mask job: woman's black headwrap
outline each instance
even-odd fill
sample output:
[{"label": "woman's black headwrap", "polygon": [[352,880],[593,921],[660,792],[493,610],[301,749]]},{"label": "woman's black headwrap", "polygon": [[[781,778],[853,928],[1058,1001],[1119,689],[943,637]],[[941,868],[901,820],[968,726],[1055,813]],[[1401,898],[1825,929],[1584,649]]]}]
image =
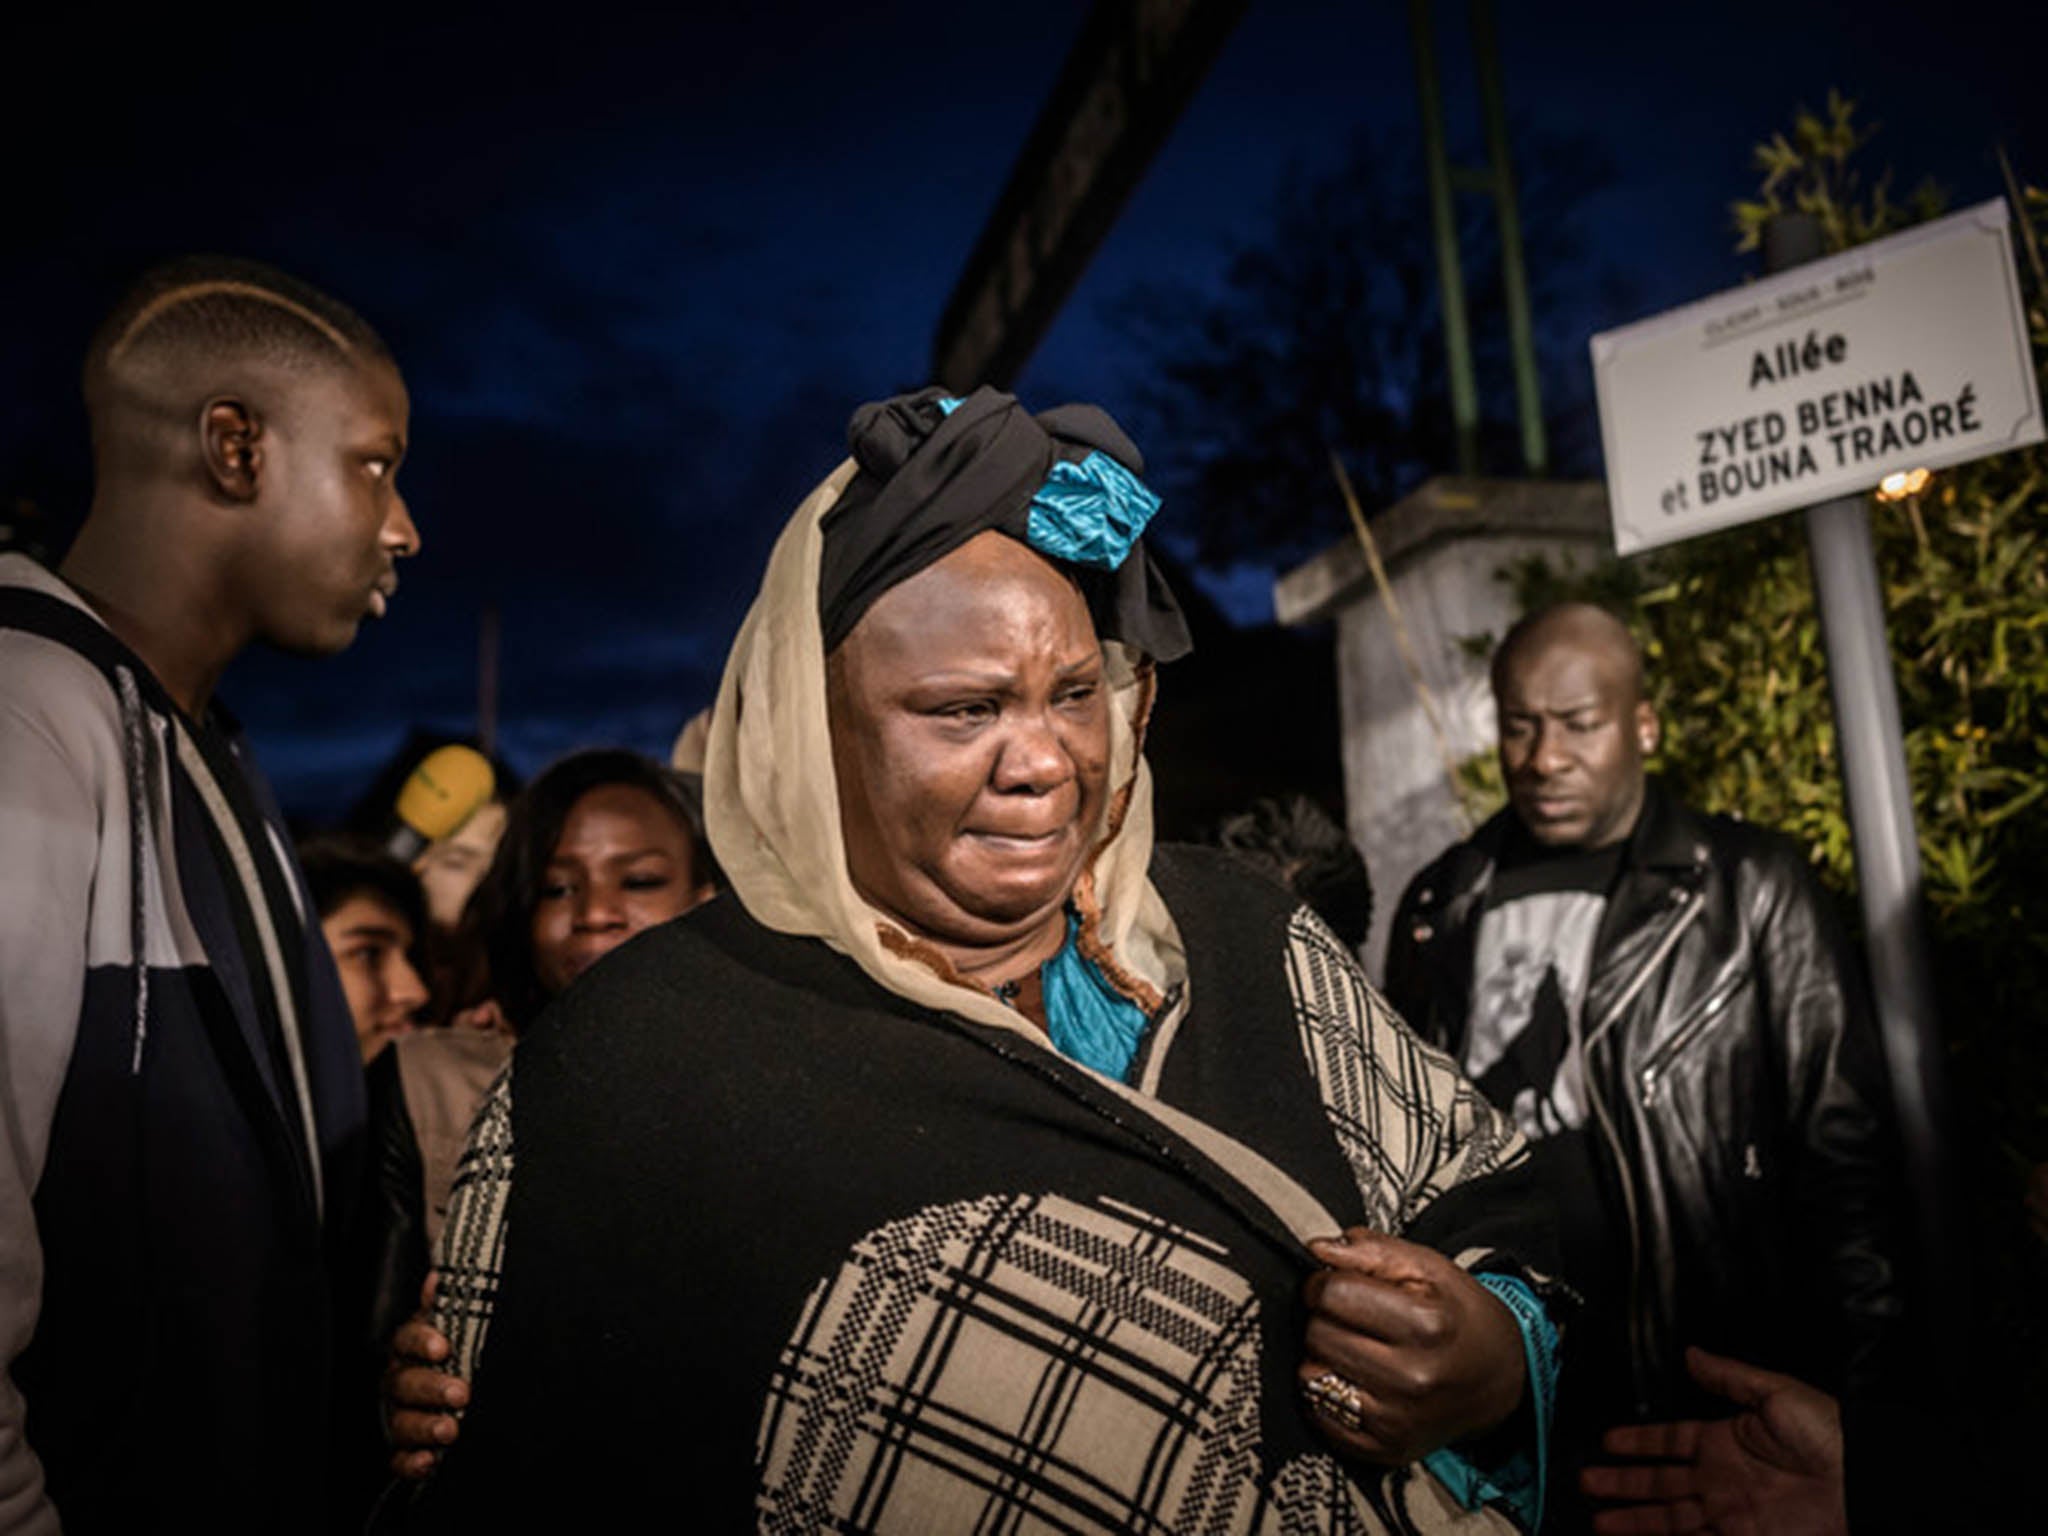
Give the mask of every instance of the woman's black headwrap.
[{"label": "woman's black headwrap", "polygon": [[1144,458],[1108,414],[1091,405],[1066,405],[1033,416],[1008,394],[985,386],[959,401],[937,387],[862,405],[852,416],[847,435],[859,472],[823,519],[819,604],[825,650],[837,648],[877,597],[986,530],[1004,531],[1074,575],[1102,638],[1129,644],[1163,663],[1192,649],[1179,606],[1139,537],[1159,502],[1140,480]]}]

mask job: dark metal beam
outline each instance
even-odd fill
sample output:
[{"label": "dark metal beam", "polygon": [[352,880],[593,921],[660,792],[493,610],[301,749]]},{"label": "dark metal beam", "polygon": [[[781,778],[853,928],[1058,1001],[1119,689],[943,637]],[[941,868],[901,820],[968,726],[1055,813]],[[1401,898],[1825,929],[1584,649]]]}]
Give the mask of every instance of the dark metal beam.
[{"label": "dark metal beam", "polygon": [[1246,7],[1241,0],[1101,0],[1089,16],[943,311],[933,348],[932,378],[962,394],[979,383],[1010,384],[1041,339]]}]

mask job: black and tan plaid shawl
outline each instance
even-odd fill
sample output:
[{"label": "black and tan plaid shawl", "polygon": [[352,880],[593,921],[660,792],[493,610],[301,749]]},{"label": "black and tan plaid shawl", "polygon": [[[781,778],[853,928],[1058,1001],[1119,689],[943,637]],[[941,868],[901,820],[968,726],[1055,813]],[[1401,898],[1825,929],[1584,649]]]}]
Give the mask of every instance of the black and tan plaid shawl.
[{"label": "black and tan plaid shawl", "polygon": [[667,1501],[678,1529],[786,1531],[1394,1532],[1515,1529],[1503,1509],[1465,1510],[1420,1466],[1387,1471],[1342,1463],[1316,1435],[1292,1388],[1308,1259],[1293,1222],[1260,1194],[1275,1172],[1335,1226],[1366,1221],[1492,1268],[1542,1259],[1518,1138],[1444,1059],[1407,1034],[1320,922],[1230,866],[1187,850],[1161,850],[1153,873],[1190,945],[1189,997],[1142,1049],[1133,1093],[1004,1035],[892,1000],[822,945],[766,932],[730,901],[628,946],[527,1040],[478,1124],[443,1242],[442,1318],[476,1397],[459,1446],[411,1516],[418,1530]]}]

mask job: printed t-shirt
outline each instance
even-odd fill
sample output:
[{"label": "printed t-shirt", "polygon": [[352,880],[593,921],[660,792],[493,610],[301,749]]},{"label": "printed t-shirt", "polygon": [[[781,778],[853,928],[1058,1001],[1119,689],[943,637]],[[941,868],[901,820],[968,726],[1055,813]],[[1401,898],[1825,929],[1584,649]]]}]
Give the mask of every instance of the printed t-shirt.
[{"label": "printed t-shirt", "polygon": [[1545,848],[1516,828],[1510,834],[1487,894],[1475,941],[1470,1024],[1461,1066],[1493,1103],[1511,1113],[1524,1133],[1536,1138],[1583,1126],[1589,1112],[1582,1063],[1570,1046],[1592,966],[1594,943],[1626,847],[1622,842],[1595,850]]}]

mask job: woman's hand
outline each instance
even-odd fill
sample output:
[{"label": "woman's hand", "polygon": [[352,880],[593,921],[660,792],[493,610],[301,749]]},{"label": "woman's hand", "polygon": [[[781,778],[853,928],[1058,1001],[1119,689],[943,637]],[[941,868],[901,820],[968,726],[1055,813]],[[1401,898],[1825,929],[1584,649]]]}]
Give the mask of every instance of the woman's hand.
[{"label": "woman's hand", "polygon": [[467,1383],[444,1368],[452,1350],[447,1338],[432,1325],[431,1317],[438,1276],[431,1273],[422,1289],[421,1310],[395,1333],[384,1377],[384,1413],[387,1437],[392,1449],[390,1468],[397,1477],[417,1481],[429,1476],[444,1449],[454,1442],[459,1432],[458,1412],[468,1404]]},{"label": "woman's hand", "polygon": [[1507,1307],[1449,1259],[1430,1249],[1363,1228],[1351,1228],[1340,1238],[1316,1240],[1309,1247],[1328,1266],[1305,1283],[1310,1314],[1299,1378],[1316,1422],[1335,1445],[1363,1459],[1390,1466],[1412,1462],[1447,1444],[1495,1428],[1513,1412],[1525,1391],[1527,1371],[1520,1331]]}]

